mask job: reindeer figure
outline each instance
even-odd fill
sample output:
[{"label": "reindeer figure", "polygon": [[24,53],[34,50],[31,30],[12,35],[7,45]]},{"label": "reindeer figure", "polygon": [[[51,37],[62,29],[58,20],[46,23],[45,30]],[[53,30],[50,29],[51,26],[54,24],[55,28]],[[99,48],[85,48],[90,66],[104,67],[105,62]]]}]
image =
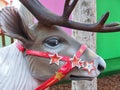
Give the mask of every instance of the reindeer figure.
[{"label": "reindeer figure", "polygon": [[[7,7],[2,9],[0,13],[0,26],[5,34],[13,38],[17,39],[17,41],[10,45],[6,47],[0,49],[0,90],[34,90],[36,87],[36,90],[43,90],[51,85],[52,85],[63,78],[64,79],[72,79],[77,80],[81,79],[86,80],[91,80],[95,77],[97,77],[106,67],[106,65],[103,59],[99,56],[94,53],[94,52],[84,45],[80,43],[65,33],[59,26],[62,26],[74,29],[87,31],[94,32],[110,32],[119,31],[120,29],[120,28],[117,23],[110,24],[108,25],[104,25],[104,24],[110,14],[107,12],[98,23],[92,24],[85,24],[79,23],[69,20],[68,19],[78,0],[74,0],[70,4],[70,0],[66,0],[63,14],[62,16],[58,16],[52,13],[47,9],[37,0],[20,0],[27,9],[37,18],[39,22],[31,26],[28,26],[24,19],[24,18],[28,16],[23,16],[16,8],[12,7]],[[43,85],[48,85],[43,88],[37,87],[40,85],[47,80],[49,80]],[[54,82],[50,82],[53,80],[49,77],[52,77]]]}]

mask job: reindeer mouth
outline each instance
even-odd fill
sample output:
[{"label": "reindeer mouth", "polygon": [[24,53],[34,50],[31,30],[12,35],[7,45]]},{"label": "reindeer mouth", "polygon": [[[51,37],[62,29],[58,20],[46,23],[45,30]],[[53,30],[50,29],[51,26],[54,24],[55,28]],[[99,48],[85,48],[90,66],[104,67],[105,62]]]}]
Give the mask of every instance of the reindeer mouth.
[{"label": "reindeer mouth", "polygon": [[70,79],[73,80],[86,80],[91,81],[95,78],[93,77],[81,76],[70,75]]}]

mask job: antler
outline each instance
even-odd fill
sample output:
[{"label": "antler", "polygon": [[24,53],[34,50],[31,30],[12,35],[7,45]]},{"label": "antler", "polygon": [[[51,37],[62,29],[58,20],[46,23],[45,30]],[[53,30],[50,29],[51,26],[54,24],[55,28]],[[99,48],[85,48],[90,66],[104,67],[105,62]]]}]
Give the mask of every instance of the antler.
[{"label": "antler", "polygon": [[64,11],[62,16],[59,16],[52,13],[47,9],[37,0],[20,0],[24,5],[42,24],[49,25],[57,25],[66,27],[79,30],[94,32],[113,32],[120,31],[120,27],[118,23],[114,23],[106,25],[104,25],[109,16],[109,12],[108,12],[104,15],[103,16],[99,22],[92,24],[85,24],[76,22],[69,20],[69,17],[74,8],[78,1],[79,0],[73,0],[73,2],[70,1],[72,0],[66,0],[64,8]]}]

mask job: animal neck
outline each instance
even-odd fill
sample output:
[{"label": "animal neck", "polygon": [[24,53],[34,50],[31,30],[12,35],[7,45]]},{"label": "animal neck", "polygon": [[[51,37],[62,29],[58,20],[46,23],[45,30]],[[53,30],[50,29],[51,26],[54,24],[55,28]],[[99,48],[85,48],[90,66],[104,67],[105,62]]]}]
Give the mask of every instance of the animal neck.
[{"label": "animal neck", "polygon": [[16,47],[15,43],[14,43],[11,45],[0,49],[0,90],[9,90],[7,89],[12,90],[34,90],[39,84],[40,86],[40,82],[31,76],[31,75],[27,66],[26,58],[25,54],[19,51]]}]

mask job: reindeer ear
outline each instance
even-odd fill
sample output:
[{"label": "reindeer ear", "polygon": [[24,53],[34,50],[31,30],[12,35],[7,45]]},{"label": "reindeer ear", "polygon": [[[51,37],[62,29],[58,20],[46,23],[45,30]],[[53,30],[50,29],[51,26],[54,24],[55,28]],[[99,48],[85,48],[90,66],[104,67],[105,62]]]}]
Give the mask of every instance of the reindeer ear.
[{"label": "reindeer ear", "polygon": [[[4,33],[5,34],[8,36],[13,37],[11,38],[15,38],[25,43],[26,42],[32,40],[33,40],[33,38],[32,34],[31,34],[29,29],[27,25],[26,25],[24,20],[22,19],[22,15],[21,17],[17,9],[13,7],[7,7],[3,9],[2,9],[0,13],[0,26]],[[26,17],[28,16],[23,16]]]}]

